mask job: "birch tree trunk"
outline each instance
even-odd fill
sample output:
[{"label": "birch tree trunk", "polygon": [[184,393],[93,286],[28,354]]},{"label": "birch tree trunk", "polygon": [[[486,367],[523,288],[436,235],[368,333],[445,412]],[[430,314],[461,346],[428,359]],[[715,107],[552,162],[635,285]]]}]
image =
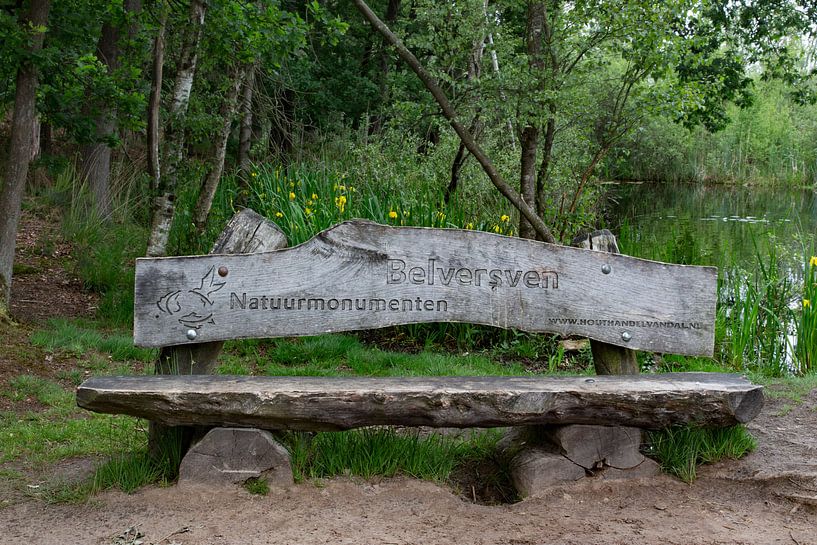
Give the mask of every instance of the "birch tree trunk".
[{"label": "birch tree trunk", "polygon": [[197,200],[194,213],[194,223],[198,232],[203,232],[224,167],[227,146],[234,117],[236,112],[239,92],[243,86],[250,69],[248,66],[237,67],[227,95],[221,104],[222,127],[214,146],[211,167],[204,181]]},{"label": "birch tree trunk", "polygon": [[[7,316],[10,300],[16,237],[23,195],[30,162],[36,153],[34,143],[39,134],[35,134],[36,122],[36,95],[38,83],[38,71],[36,66],[27,59],[20,64],[17,72],[15,102],[11,130],[10,146],[6,171],[0,196],[0,320]],[[34,54],[43,48],[44,33],[37,30],[46,26],[50,5],[49,0],[31,0],[29,11],[20,20],[21,29],[31,34],[27,53]]]},{"label": "birch tree trunk", "polygon": [[167,20],[168,15],[166,7],[163,2],[160,7],[162,11],[159,28],[154,41],[153,52],[153,58],[152,79],[148,110],[147,131],[147,169],[151,179],[151,185],[154,190],[158,189],[161,171],[160,166],[160,125],[161,91],[163,79],[163,74],[165,39]]},{"label": "birch tree trunk", "polygon": [[189,22],[182,45],[174,89],[170,107],[170,117],[165,135],[165,150],[162,167],[163,171],[159,178],[157,193],[152,206],[152,223],[150,237],[147,248],[147,256],[157,257],[166,255],[169,236],[175,214],[175,204],[178,168],[182,158],[184,143],[184,124],[196,71],[198,47],[201,39],[206,11],[204,0],[190,0]]}]

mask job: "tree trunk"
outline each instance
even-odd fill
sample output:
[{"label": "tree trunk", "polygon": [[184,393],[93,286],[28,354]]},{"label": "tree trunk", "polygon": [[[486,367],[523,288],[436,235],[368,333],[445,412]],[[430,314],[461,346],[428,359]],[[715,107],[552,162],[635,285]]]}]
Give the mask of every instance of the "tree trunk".
[{"label": "tree trunk", "polygon": [[[20,217],[22,200],[30,162],[35,152],[34,148],[36,120],[36,96],[38,81],[38,69],[26,58],[17,70],[15,102],[11,130],[10,147],[5,177],[0,198],[0,319],[7,315],[10,301],[13,266],[17,229]],[[24,31],[28,31],[46,26],[50,4],[49,0],[31,0],[29,12],[19,20]],[[33,30],[28,47],[28,52],[33,54],[42,49],[44,33]]]},{"label": "tree trunk", "polygon": [[237,69],[232,83],[227,95],[224,99],[220,108],[220,112],[222,119],[222,129],[215,142],[210,170],[206,176],[198,197],[194,212],[194,222],[196,229],[199,234],[203,232],[224,167],[227,146],[234,116],[236,111],[239,92],[243,85],[250,68],[245,66]]},{"label": "tree trunk", "polygon": [[245,80],[242,95],[238,158],[239,170],[244,181],[249,174],[250,168],[250,154],[252,143],[252,128],[253,124],[252,105],[255,82],[256,65],[254,63],[250,68]]},{"label": "tree trunk", "polygon": [[182,46],[170,109],[170,117],[165,136],[165,150],[162,167],[164,171],[159,178],[157,193],[152,206],[151,232],[146,254],[151,257],[166,256],[169,237],[175,214],[175,194],[177,183],[178,167],[182,159],[184,140],[184,125],[196,69],[198,48],[203,30],[206,6],[203,0],[191,0],[189,14],[190,22]]},{"label": "tree trunk", "polygon": [[161,92],[163,77],[165,37],[167,20],[168,15],[164,3],[160,3],[162,11],[159,29],[154,41],[153,52],[153,74],[148,109],[147,134],[147,167],[151,180],[151,185],[154,190],[158,189],[161,171],[160,166],[160,126]]},{"label": "tree trunk", "polygon": [[[109,190],[111,154],[111,148],[106,140],[114,134],[115,127],[114,118],[115,112],[104,104],[95,104],[90,92],[86,91],[85,115],[89,115],[95,109],[94,121],[95,129],[93,141],[83,146],[80,153],[80,177],[87,182],[99,217],[104,220],[108,220],[111,212],[111,204]],[[96,52],[97,59],[106,65],[107,73],[112,74],[119,66],[118,52],[119,30],[112,20],[107,20],[103,25]]]},{"label": "tree trunk", "polygon": [[[536,207],[536,156],[539,138],[539,130],[534,121],[529,119],[522,131],[520,142],[521,149],[520,166],[520,193],[522,198],[528,206]],[[542,43],[545,14],[544,3],[540,2],[529,3],[527,16],[526,35],[526,50],[529,68],[533,71],[541,71],[544,66],[542,55]],[[535,239],[537,234],[531,223],[523,217],[520,217],[519,226],[519,234],[520,238]]]},{"label": "tree trunk", "polygon": [[[520,191],[522,198],[528,205],[532,206],[536,201],[536,154],[538,143],[538,130],[533,126],[527,126],[523,131],[520,140],[521,149],[520,172]],[[536,232],[531,223],[523,217],[520,217],[519,226],[519,235],[521,238],[532,239],[536,239]]]},{"label": "tree trunk", "polygon": [[[88,184],[99,217],[104,220],[110,219],[112,208],[110,192],[110,170],[112,150],[109,142],[114,135],[116,128],[116,110],[107,104],[99,103],[94,104],[93,97],[86,95],[86,113],[96,110],[94,117],[95,131],[93,141],[81,148],[80,175]],[[120,43],[122,31],[113,20],[107,20],[103,25],[97,46],[96,57],[106,65],[108,75],[112,75],[120,66]],[[123,6],[125,15],[141,10],[141,0],[126,0]],[[130,29],[124,36],[129,36]]]},{"label": "tree trunk", "polygon": [[551,114],[547,121],[542,151],[542,160],[536,178],[536,210],[539,215],[543,217],[546,207],[546,198],[545,189],[550,173],[550,166],[552,158],[552,152],[555,139],[555,105],[551,105],[549,109]]}]

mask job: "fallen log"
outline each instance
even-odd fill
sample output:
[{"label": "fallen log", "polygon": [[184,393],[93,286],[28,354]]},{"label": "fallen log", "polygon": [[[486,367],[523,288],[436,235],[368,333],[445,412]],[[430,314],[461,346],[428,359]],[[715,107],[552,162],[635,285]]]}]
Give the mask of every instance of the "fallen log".
[{"label": "fallen log", "polygon": [[759,413],[763,403],[762,389],[739,375],[711,373],[677,373],[660,375],[572,377],[419,377],[396,378],[352,377],[266,377],[197,375],[193,376],[135,376],[90,378],[77,389],[78,406],[96,412],[131,415],[170,425],[232,426],[287,430],[340,430],[377,425],[450,427],[489,427],[554,424],[623,425],[654,429],[680,424],[727,426],[750,421]]}]

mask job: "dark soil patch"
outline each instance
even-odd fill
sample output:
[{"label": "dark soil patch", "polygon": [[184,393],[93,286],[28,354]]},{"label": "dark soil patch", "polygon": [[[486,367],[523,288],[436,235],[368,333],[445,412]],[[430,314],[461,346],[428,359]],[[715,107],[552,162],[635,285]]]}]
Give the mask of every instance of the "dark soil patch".
[{"label": "dark soil patch", "polygon": [[82,283],[66,267],[71,259],[73,249],[69,242],[63,241],[58,230],[59,218],[56,211],[37,213],[24,209],[18,229],[15,266],[19,273],[14,275],[12,282],[11,315],[15,321],[28,324],[39,323],[56,316],[68,318],[93,317],[98,305],[99,295],[82,290]]}]

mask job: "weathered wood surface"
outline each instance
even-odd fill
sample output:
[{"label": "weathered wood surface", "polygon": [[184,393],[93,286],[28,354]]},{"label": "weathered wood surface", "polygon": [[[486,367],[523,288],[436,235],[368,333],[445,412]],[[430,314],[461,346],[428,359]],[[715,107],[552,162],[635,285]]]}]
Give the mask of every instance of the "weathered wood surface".
[{"label": "weathered wood surface", "polygon": [[139,376],[117,377],[97,377],[88,380],[77,389],[77,405],[92,411],[137,416],[170,425],[229,426],[303,430],[340,430],[373,425],[452,427],[485,427],[548,424],[626,425],[654,429],[676,424],[696,423],[702,425],[725,426],[749,421],[759,413],[763,402],[762,388],[737,375],[701,373],[681,373],[662,375],[538,378],[524,377],[410,377],[406,378],[330,377]]},{"label": "weathered wood surface", "polygon": [[[243,254],[276,250],[287,246],[286,236],[274,223],[250,209],[243,209],[233,216],[219,236],[209,254]],[[156,367],[157,374],[210,374],[214,372],[217,358],[223,346],[222,340],[192,344],[179,344],[176,338],[170,345],[162,347]]]},{"label": "weathered wood surface", "polygon": [[[597,375],[638,374],[640,370],[635,350],[591,339],[591,349],[595,371]],[[615,237],[609,230],[603,229],[574,239],[572,244],[576,247],[615,254],[619,254],[619,248]]]},{"label": "weathered wood surface", "polygon": [[673,265],[472,231],[390,227],[357,220],[337,225],[296,248],[242,256],[207,256],[137,260],[134,338],[138,346],[158,346],[239,338],[291,336],[375,328],[401,324],[444,321],[475,323],[529,331],[579,335],[621,346],[661,352],[710,355],[714,346],[716,268]]}]

